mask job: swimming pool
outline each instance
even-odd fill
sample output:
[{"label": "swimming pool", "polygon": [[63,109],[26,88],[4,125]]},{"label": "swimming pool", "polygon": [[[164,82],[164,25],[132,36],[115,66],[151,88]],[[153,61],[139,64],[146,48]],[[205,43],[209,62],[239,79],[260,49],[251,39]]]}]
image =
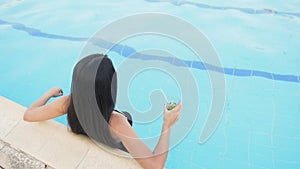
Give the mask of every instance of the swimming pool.
[{"label": "swimming pool", "polygon": [[[300,60],[299,53],[300,35],[299,31],[300,21],[300,2],[295,1],[285,4],[270,1],[244,2],[227,1],[222,3],[215,1],[208,2],[200,1],[151,1],[133,0],[118,2],[77,2],[61,1],[57,2],[21,1],[11,1],[3,2],[0,7],[1,51],[0,59],[1,63],[0,72],[0,94],[21,104],[28,106],[45,91],[51,87],[58,86],[62,87],[65,92],[69,94],[72,69],[85,45],[88,38],[110,23],[123,17],[145,12],[155,12],[166,13],[183,19],[190,23],[202,32],[209,40],[214,47],[221,62],[226,83],[225,87],[226,93],[223,114],[221,120],[212,136],[205,143],[200,143],[199,137],[211,108],[213,91],[207,69],[200,66],[187,66],[194,77],[199,93],[198,111],[194,122],[182,140],[170,150],[166,168],[300,168],[300,129],[298,125],[300,121],[300,107],[298,102],[300,98]],[[158,70],[145,70],[135,76],[128,91],[128,97],[137,110],[146,111],[150,108],[149,95],[154,89],[160,89],[164,91],[167,98],[181,98],[180,86],[176,85],[176,81],[165,73]],[[184,61],[190,61],[194,63],[203,63],[189,49],[175,40],[160,36],[144,35],[125,40],[121,44],[136,51],[152,49],[163,49],[177,56]],[[137,123],[133,126],[141,137],[156,136],[160,131],[162,117],[158,117],[147,123]],[[113,61],[116,68],[120,68],[126,56],[112,50],[108,55]],[[66,124],[66,117],[58,117],[57,121]],[[182,116],[188,117],[190,112],[183,112]],[[172,68],[181,69],[181,67],[173,64]],[[167,79],[168,83],[162,83]]]}]

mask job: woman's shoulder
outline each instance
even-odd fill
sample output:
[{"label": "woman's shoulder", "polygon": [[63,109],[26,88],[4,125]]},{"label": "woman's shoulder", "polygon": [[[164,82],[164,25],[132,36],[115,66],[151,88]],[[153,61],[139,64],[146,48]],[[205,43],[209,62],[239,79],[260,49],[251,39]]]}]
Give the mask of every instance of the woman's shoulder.
[{"label": "woman's shoulder", "polygon": [[124,122],[125,121],[127,121],[127,118],[123,115],[118,112],[119,111],[114,110],[111,115],[110,120],[110,125],[113,127],[118,126]]},{"label": "woman's shoulder", "polygon": [[127,129],[128,126],[131,127],[128,122],[126,117],[122,114],[121,114],[118,112],[114,110],[111,115],[109,123],[111,127],[118,131],[123,131],[121,130]]},{"label": "woman's shoulder", "polygon": [[125,116],[114,110],[111,115],[109,123],[111,130],[112,137],[116,140],[119,140],[119,134],[123,133],[125,131],[123,130],[128,130],[127,125],[126,127],[127,119]]}]

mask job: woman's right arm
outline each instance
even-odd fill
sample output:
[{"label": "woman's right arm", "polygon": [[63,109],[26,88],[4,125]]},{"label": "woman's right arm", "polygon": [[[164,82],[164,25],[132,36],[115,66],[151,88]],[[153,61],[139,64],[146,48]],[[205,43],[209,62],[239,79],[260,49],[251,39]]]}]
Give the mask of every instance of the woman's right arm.
[{"label": "woman's right arm", "polygon": [[70,96],[71,95],[64,96],[55,100],[52,102],[48,104],[47,103],[50,98],[53,97],[61,96],[62,95],[62,91],[59,87],[54,87],[46,92],[43,96],[36,100],[25,112],[23,116],[23,120],[26,121],[31,122],[35,122],[42,121],[54,118],[62,115],[66,113],[67,113],[67,108],[69,104]]},{"label": "woman's right arm", "polygon": [[169,147],[171,128],[176,122],[179,118],[182,105],[179,103],[175,108],[170,111],[167,110],[166,105],[164,108],[164,120],[161,133],[160,138],[153,152],[149,148],[138,136],[131,126],[129,124],[124,116],[120,115],[116,115],[111,121],[111,125],[115,132],[131,155],[143,168],[148,169],[158,169],[163,168],[165,163],[167,159]]}]

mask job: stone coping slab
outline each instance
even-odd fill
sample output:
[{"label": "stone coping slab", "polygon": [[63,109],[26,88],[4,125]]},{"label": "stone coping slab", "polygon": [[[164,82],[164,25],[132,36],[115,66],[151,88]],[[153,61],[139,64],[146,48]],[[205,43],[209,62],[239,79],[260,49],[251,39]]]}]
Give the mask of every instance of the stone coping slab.
[{"label": "stone coping slab", "polygon": [[[117,149],[113,149],[106,146],[102,145],[102,149],[87,137],[74,134],[68,130],[66,126],[53,120],[31,123],[23,121],[22,117],[26,107],[20,105],[4,97],[0,96],[0,166],[6,169],[9,168],[18,168],[18,166],[28,168],[32,165],[37,167],[32,168],[55,168],[72,169],[77,168],[81,169],[88,168],[107,168],[115,169],[123,168],[138,169],[142,168],[138,164],[129,154]],[[16,159],[13,163],[18,165],[12,165],[10,158]],[[122,156],[114,155],[116,154],[122,154]],[[16,158],[13,157],[20,157],[20,159]]]}]

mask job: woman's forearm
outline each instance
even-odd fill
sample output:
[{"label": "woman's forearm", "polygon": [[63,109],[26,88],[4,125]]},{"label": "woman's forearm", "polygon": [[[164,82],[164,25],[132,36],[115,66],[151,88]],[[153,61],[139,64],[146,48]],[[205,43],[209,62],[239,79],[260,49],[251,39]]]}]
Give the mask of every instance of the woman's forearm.
[{"label": "woman's forearm", "polygon": [[49,92],[46,92],[45,94],[33,103],[32,102],[32,106],[31,104],[28,109],[36,108],[42,106],[46,104],[52,96]]},{"label": "woman's forearm", "polygon": [[37,108],[44,105],[48,102],[51,97],[54,97],[63,95],[63,93],[62,89],[59,88],[59,87],[55,87],[49,90],[40,98],[31,105],[28,109]]},{"label": "woman's forearm", "polygon": [[[167,159],[169,148],[170,137],[171,131],[172,126],[176,123],[179,118],[180,113],[182,105],[182,104],[180,101],[179,104],[174,108],[170,110],[168,110],[166,104],[164,107],[164,120],[163,124],[162,131],[160,138],[157,145],[154,150],[153,153],[155,161],[159,164],[164,165]],[[163,166],[159,166],[159,168],[163,168]]]},{"label": "woman's forearm", "polygon": [[36,122],[50,119],[65,114],[66,110],[64,108],[67,103],[68,97],[68,96],[63,97],[59,99],[57,99],[50,103],[46,105],[46,104],[52,96],[53,97],[62,95],[62,91],[59,87],[54,87],[46,92],[46,93],[33,103],[32,104],[25,112],[23,116],[23,120],[25,121],[32,122]]},{"label": "woman's forearm", "polygon": [[157,160],[159,164],[165,164],[165,163],[167,159],[169,148],[170,137],[171,129],[172,128],[165,124],[163,124],[162,131],[160,138],[157,145],[156,146],[153,152],[153,156],[154,155],[156,160]]}]

